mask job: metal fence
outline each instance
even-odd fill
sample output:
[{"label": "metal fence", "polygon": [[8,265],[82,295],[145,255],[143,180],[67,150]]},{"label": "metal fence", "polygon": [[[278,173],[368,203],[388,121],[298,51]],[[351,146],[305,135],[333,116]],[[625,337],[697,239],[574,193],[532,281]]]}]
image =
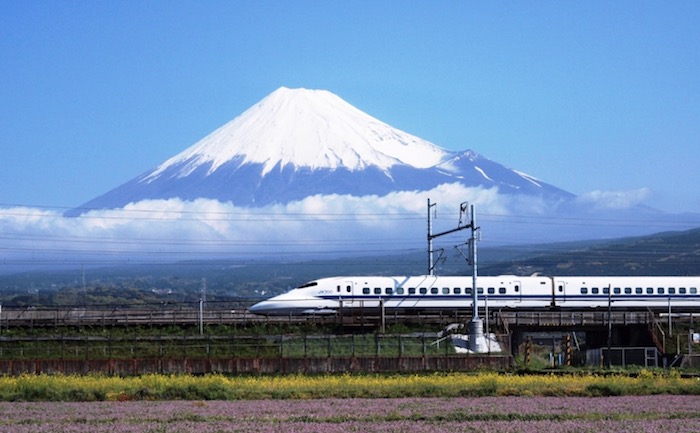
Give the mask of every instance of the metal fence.
[{"label": "metal fence", "polygon": [[[406,334],[296,335],[224,336],[201,335],[120,337],[87,335],[83,336],[24,336],[20,337],[0,336],[0,360],[65,359],[96,360],[107,359],[162,358],[270,358],[343,357],[372,356],[376,357],[431,356],[452,355],[457,353],[453,345],[437,338],[436,333],[412,333]],[[500,335],[499,340],[507,344],[508,336]],[[506,345],[501,352],[510,353]]]},{"label": "metal fence", "polygon": [[247,336],[164,336],[129,338],[113,338],[108,336],[0,337],[0,374],[15,375],[26,373],[61,374],[101,373],[111,375],[133,375],[155,373],[187,373],[196,374],[211,373],[242,374],[283,373],[399,372],[454,371],[468,371],[476,369],[507,369],[513,367],[513,359],[508,352],[485,354],[457,354],[453,346],[446,341],[439,342],[434,332],[417,334],[307,335]]},{"label": "metal fence", "polygon": [[590,349],[586,351],[586,361],[587,365],[596,366],[605,366],[610,365],[626,367],[631,365],[647,367],[656,367],[660,366],[660,359],[659,352],[656,347],[613,347],[609,348]]}]

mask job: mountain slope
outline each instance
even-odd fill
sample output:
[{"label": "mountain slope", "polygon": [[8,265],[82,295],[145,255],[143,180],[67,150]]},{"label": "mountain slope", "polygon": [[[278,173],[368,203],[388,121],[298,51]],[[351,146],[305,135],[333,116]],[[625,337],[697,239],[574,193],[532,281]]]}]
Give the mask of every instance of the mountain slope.
[{"label": "mountain slope", "polygon": [[67,215],[77,215],[90,209],[118,208],[139,200],[179,198],[185,200],[208,198],[243,206],[263,206],[274,203],[286,203],[317,194],[383,195],[395,191],[432,189],[441,184],[457,182],[467,186],[497,187],[501,193],[537,195],[566,200],[574,195],[491,161],[471,151],[457,152],[448,151],[420,138],[394,128],[359,110],[328,91],[280,88],[197,143],[146,173],[90,201]]},{"label": "mountain slope", "polygon": [[356,172],[372,165],[384,170],[397,164],[407,164],[419,168],[427,168],[440,162],[446,155],[445,151],[422,139],[395,129],[357,109],[332,93],[325,91],[300,89],[294,90],[283,87],[274,92],[236,118],[191,147],[162,164],[145,178],[146,182],[158,177],[173,167],[179,167],[179,176],[186,176],[199,167],[206,166],[208,175],[234,161],[236,165],[262,164],[262,176],[268,174],[278,165],[317,169],[326,168],[330,169],[345,168]]},{"label": "mountain slope", "polygon": [[505,274],[528,275],[536,272],[546,275],[690,275],[697,276],[700,263],[700,228],[683,231],[664,232],[646,236],[615,239],[604,242],[582,242],[576,247],[555,250],[556,245],[549,246],[549,252],[544,253],[541,247],[539,253],[526,255],[522,258],[489,266],[483,268],[483,272],[491,274]]}]

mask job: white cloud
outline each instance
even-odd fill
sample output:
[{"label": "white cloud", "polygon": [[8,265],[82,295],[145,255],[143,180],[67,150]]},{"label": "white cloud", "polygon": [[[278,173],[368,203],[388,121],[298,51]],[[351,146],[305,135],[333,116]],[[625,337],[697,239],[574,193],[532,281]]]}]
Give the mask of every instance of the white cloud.
[{"label": "white cloud", "polygon": [[[649,189],[621,192],[594,191],[579,197],[571,207],[528,196],[502,195],[496,189],[468,188],[458,184],[444,184],[428,192],[404,191],[381,196],[316,195],[284,205],[272,205],[261,208],[243,208],[209,199],[183,201],[178,199],[141,201],[116,210],[95,210],[78,217],[64,217],[59,212],[22,207],[0,209],[0,263],[35,263],[45,261],[77,264],[96,263],[174,261],[188,259],[231,258],[242,260],[284,256],[292,259],[308,254],[318,257],[354,252],[393,254],[408,251],[421,251],[426,248],[427,218],[427,200],[438,204],[437,217],[433,222],[434,234],[457,227],[460,203],[465,202],[476,205],[478,223],[484,230],[484,238],[496,244],[566,240],[596,237],[587,218],[585,231],[571,225],[584,223],[570,217],[578,214],[577,208],[601,208],[612,211],[628,208],[644,201],[650,194]],[[452,245],[464,242],[468,233],[461,232],[454,235]],[[630,228],[649,230],[648,223]]]},{"label": "white cloud", "polygon": [[261,208],[243,208],[209,199],[186,201],[177,199],[140,201],[115,210],[95,210],[78,217],[64,217],[59,212],[23,207],[0,209],[0,233],[4,240],[0,255],[5,260],[21,257],[26,260],[49,256],[56,260],[121,260],[123,256],[136,261],[166,260],[201,257],[206,258],[212,255],[300,254],[310,252],[338,253],[353,250],[371,250],[395,251],[422,246],[425,241],[427,198],[440,204],[438,224],[456,225],[460,203],[466,201],[478,206],[479,212],[508,214],[511,199],[498,194],[496,189],[467,188],[454,184],[440,186],[428,192],[397,192],[382,196],[317,195],[284,205],[273,205]]},{"label": "white cloud", "polygon": [[652,193],[651,189],[647,188],[639,188],[639,189],[624,191],[606,191],[596,190],[582,194],[575,199],[577,203],[590,206],[596,209],[608,209],[617,210],[628,209],[643,203],[651,197]]}]

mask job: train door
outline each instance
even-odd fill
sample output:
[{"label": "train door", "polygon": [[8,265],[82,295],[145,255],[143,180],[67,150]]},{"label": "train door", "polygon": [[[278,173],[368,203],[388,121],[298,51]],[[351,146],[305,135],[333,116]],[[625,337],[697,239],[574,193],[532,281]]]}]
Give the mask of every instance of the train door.
[{"label": "train door", "polygon": [[513,293],[512,298],[513,301],[516,305],[521,303],[522,299],[522,285],[521,281],[513,281],[512,286]]},{"label": "train door", "polygon": [[563,280],[554,279],[552,289],[552,297],[551,306],[560,306],[565,303],[566,299],[566,282]]},{"label": "train door", "polygon": [[340,291],[341,307],[344,308],[351,308],[356,305],[355,294],[355,285],[353,281],[342,281],[339,287]]}]

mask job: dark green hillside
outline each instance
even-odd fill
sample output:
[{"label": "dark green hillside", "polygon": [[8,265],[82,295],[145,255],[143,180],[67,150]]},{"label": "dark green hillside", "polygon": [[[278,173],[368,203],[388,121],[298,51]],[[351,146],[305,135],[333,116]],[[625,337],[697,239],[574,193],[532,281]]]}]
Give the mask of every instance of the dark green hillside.
[{"label": "dark green hillside", "polygon": [[482,268],[483,274],[507,274],[528,275],[536,272],[547,275],[700,275],[700,228],[687,231],[661,233],[649,236],[620,239],[603,244],[553,253],[539,254],[520,260],[506,261]]},{"label": "dark green hillside", "polygon": [[[132,306],[169,303],[198,304],[202,287],[206,284],[206,301],[211,302],[226,302],[235,298],[258,299],[281,293],[308,281],[329,276],[356,275],[418,275],[427,273],[427,252],[414,252],[401,255],[284,262],[256,261],[242,263],[233,261],[192,261],[169,264],[136,265],[54,271],[35,271],[0,276],[0,304],[10,307],[43,306],[127,305]],[[532,247],[483,249],[480,254],[480,263],[493,263],[506,259],[517,260],[544,250],[560,250],[562,246],[540,246]],[[447,251],[440,260],[436,254],[436,273],[440,275],[464,275],[471,272],[463,257],[455,251]]]},{"label": "dark green hillside", "polygon": [[[414,275],[427,273],[427,252],[413,252],[401,255],[290,262],[274,262],[195,261],[170,264],[136,265],[85,270],[85,286],[82,270],[31,272],[0,276],[0,304],[10,307],[85,305],[136,306],[147,304],[179,304],[193,306],[197,305],[206,280],[206,301],[211,302],[231,302],[258,299],[281,293],[310,280],[329,276],[350,275]],[[655,235],[604,242],[598,241],[527,246],[479,248],[479,275],[513,274],[528,275],[536,272],[546,275],[700,275],[700,228],[691,231],[662,233]],[[457,251],[445,251],[445,260],[436,260],[436,275],[471,275],[471,269]]]}]

